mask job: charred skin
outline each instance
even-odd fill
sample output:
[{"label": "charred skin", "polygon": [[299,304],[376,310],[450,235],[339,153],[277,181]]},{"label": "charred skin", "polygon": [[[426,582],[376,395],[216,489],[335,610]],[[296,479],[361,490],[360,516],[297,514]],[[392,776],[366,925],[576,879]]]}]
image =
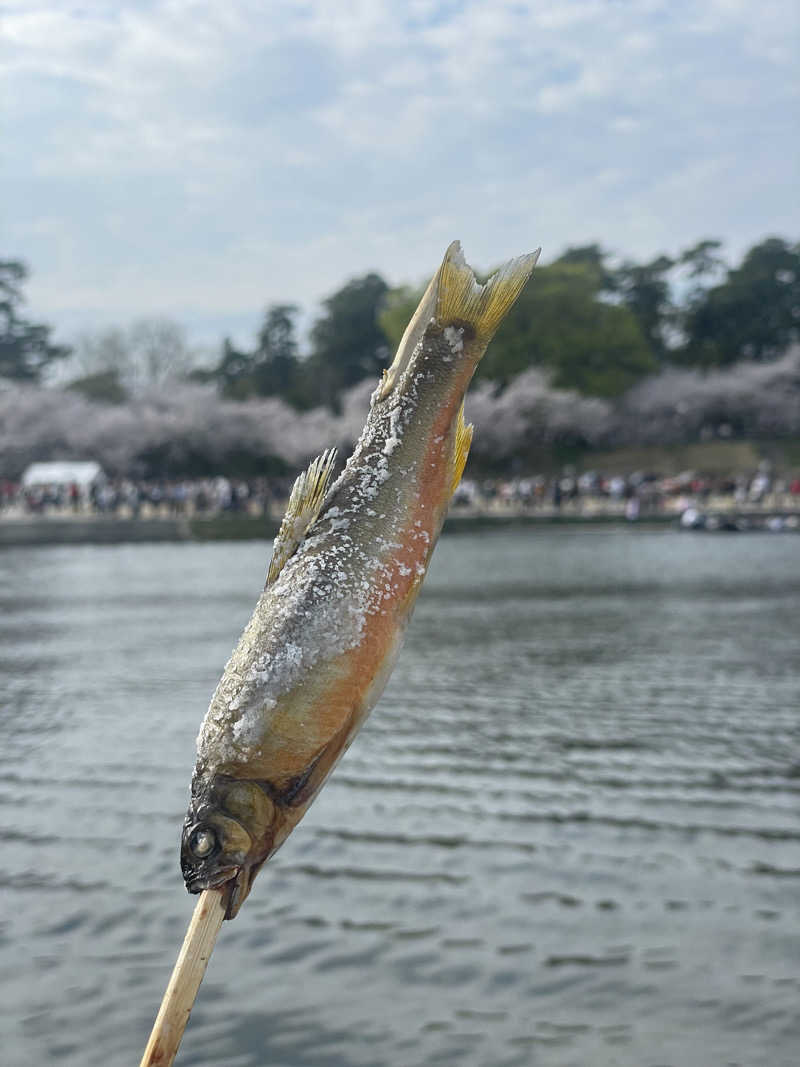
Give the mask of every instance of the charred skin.
[{"label": "charred skin", "polygon": [[219,683],[198,739],[198,757],[182,839],[181,864],[188,891],[196,892],[235,881],[227,916],[233,918],[249,892],[258,869],[280,846],[307,809],[382,692],[395,661],[466,456],[470,435],[460,413],[465,391],[490,338],[532,270],[536,255],[514,261],[484,287],[477,286],[456,245],[450,248],[407,331],[391,368],[374,394],[366,426],[343,473],[324,498],[318,517],[275,579],[265,589]]}]

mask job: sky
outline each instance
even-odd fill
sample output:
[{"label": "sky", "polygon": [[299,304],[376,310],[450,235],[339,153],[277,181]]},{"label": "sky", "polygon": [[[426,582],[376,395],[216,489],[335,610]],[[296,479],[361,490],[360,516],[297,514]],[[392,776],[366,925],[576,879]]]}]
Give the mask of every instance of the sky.
[{"label": "sky", "polygon": [[352,277],[377,269],[391,284],[418,283],[433,274],[449,241],[459,237],[470,262],[483,269],[541,245],[545,263],[569,246],[598,241],[619,256],[639,259],[678,251],[705,237],[720,237],[731,260],[765,235],[800,238],[800,10],[795,0],[463,0],[310,0],[306,2],[154,0],[10,1],[3,5],[0,84],[3,258],[22,258],[29,264],[28,315],[54,325],[58,339],[149,315],[168,316],[184,326],[191,341],[210,345],[227,333],[240,342],[251,340],[267,304],[293,301],[312,316],[320,301]]}]

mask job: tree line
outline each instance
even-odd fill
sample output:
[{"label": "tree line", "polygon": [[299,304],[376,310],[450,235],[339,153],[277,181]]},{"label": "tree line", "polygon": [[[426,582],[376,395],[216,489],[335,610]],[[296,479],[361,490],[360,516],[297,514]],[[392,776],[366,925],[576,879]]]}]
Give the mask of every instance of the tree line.
[{"label": "tree line", "polygon": [[[744,362],[764,363],[777,360],[800,336],[800,244],[771,236],[751,247],[737,264],[727,265],[718,240],[703,240],[674,256],[661,255],[645,263],[617,259],[599,244],[568,248],[557,260],[540,268],[503,324],[477,373],[501,391],[532,368],[544,372],[554,389],[574,390],[588,397],[615,398],[646,378],[674,367],[706,372]],[[299,412],[324,405],[337,414],[347,389],[366,378],[375,378],[387,363],[423,290],[409,285],[393,289],[374,271],[351,280],[324,301],[302,352],[298,336],[298,306],[286,302],[268,306],[252,346],[238,346],[226,338],[211,365],[199,368],[179,326],[165,319],[142,319],[127,329],[105,330],[81,337],[72,348],[51,341],[51,328],[28,319],[23,290],[29,269],[19,260],[0,260],[0,378],[33,383],[47,379],[60,364],[62,380],[88,397],[109,403],[121,402],[146,386],[159,386],[171,378],[214,384],[227,401],[275,396]]]},{"label": "tree line", "polygon": [[[276,397],[253,397],[243,401],[226,399],[211,387],[185,382],[171,382],[167,389],[145,391],[120,404],[98,404],[77,391],[22,385],[0,389],[0,480],[18,478],[30,462],[54,459],[96,459],[109,476],[160,478],[206,477],[214,475],[288,477],[331,445],[345,458],[359,436],[375,383],[370,377],[343,392],[339,414],[324,406],[302,412]],[[616,399],[601,398],[553,388],[542,371],[534,367],[522,373],[500,392],[491,381],[478,382],[470,392],[467,415],[476,428],[470,461],[474,473],[556,470],[562,463],[595,462],[587,457],[593,451],[653,445],[666,448],[705,441],[753,440],[778,461],[788,458],[794,468],[800,461],[796,443],[800,430],[800,346],[772,362],[743,361],[731,367],[704,371],[670,368],[643,380]],[[665,452],[656,466],[663,474],[673,469]]]}]

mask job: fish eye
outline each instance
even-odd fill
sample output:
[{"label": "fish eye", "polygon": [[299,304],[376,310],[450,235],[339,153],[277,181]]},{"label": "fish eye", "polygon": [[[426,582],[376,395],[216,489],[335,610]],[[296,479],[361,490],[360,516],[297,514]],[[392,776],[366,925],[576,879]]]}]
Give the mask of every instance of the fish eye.
[{"label": "fish eye", "polygon": [[199,827],[195,829],[192,833],[189,839],[189,848],[193,855],[200,859],[206,858],[215,849],[217,842],[216,835],[212,829]]}]

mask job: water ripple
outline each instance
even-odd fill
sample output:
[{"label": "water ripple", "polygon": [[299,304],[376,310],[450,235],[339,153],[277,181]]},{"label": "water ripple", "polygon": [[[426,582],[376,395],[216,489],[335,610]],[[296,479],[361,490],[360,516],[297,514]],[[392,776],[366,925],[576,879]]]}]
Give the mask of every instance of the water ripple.
[{"label": "water ripple", "polygon": [[[223,927],[179,1056],[185,1067],[370,1067],[446,1063],[467,1067],[630,1067],[724,1063],[788,1067],[797,1061],[800,960],[800,742],[796,622],[800,591],[794,540],[561,530],[444,538],[437,552],[397,669],[378,709],[306,818],[258,880],[239,917]],[[0,1016],[4,1062],[85,1067],[137,1062],[194,903],[183,890],[176,854],[198,727],[214,685],[263,582],[264,544],[18,549],[0,553],[3,706],[0,711],[4,919],[0,920]]]}]

